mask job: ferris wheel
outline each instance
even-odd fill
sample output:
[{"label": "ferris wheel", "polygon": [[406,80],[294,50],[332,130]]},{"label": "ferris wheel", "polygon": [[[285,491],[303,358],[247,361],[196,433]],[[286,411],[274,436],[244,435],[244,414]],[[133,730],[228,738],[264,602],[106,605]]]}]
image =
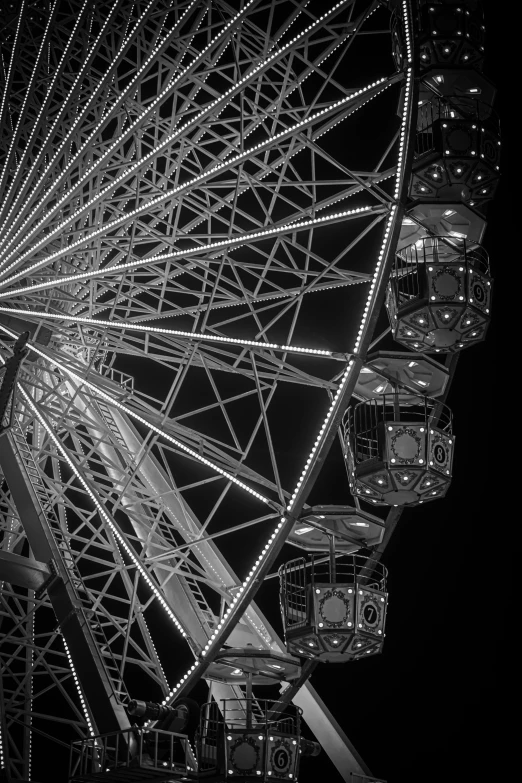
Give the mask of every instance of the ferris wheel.
[{"label": "ferris wheel", "polygon": [[[303,721],[345,781],[375,780],[308,679],[316,665],[348,665],[382,650],[387,600],[386,570],[378,560],[404,507],[439,500],[450,486],[455,437],[446,398],[459,352],[484,338],[490,318],[492,278],[482,238],[499,174],[500,139],[491,85],[482,75],[484,25],[477,3],[286,0],[145,0],[3,2],[0,131],[0,566],[1,678],[0,767],[7,780],[42,780],[51,753],[61,758],[73,781],[121,779],[121,767],[147,770],[151,780],[289,780],[319,746],[300,732]],[[317,493],[318,477],[334,461],[347,466],[342,497]],[[283,624],[278,631],[273,603],[277,575]]]}]

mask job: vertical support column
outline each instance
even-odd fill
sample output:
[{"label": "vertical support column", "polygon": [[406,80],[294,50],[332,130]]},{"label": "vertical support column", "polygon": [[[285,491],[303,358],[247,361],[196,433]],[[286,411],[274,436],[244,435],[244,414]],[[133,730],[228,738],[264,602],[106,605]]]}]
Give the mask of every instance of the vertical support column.
[{"label": "vertical support column", "polygon": [[31,781],[32,741],[32,707],[33,697],[32,679],[33,657],[34,629],[34,600],[35,594],[34,590],[28,590],[27,605],[30,612],[26,619],[26,637],[27,641],[25,653],[26,677],[24,688],[25,710],[27,720],[24,730],[24,774],[27,780]]},{"label": "vertical support column", "polygon": [[[2,677],[0,677],[0,705],[2,705],[2,709],[0,709],[0,774],[6,776],[7,781],[9,781],[9,773],[10,763],[9,759],[8,738],[6,715],[3,705],[5,704],[2,681]],[[0,581],[0,587],[3,585]]]}]

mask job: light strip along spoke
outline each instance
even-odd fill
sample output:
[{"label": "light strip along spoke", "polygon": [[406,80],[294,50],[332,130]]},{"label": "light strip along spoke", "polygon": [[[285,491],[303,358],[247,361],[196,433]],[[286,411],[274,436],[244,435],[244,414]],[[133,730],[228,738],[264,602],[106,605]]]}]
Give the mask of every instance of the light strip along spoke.
[{"label": "light strip along spoke", "polygon": [[17,50],[20,39],[20,32],[22,24],[24,20],[26,1],[22,0],[18,15],[18,19],[9,65],[5,86],[5,90],[2,96],[0,107],[0,124],[3,124],[6,106],[8,106],[7,99],[10,93],[10,86],[14,68],[17,57]]},{"label": "light strip along spoke", "polygon": [[[335,201],[337,201],[340,199],[333,197],[327,201],[324,205],[324,207],[329,206]],[[188,271],[191,267],[187,268],[178,267],[178,271],[174,274],[180,275],[179,274],[184,271]],[[354,276],[360,276],[361,280],[365,279],[369,280],[371,278],[367,275],[361,275],[353,272]],[[154,258],[159,256],[150,256],[147,258],[142,259],[142,262],[146,262],[144,261],[147,260],[152,262]],[[267,298],[269,294],[263,294],[261,298]],[[213,306],[227,306],[227,304],[221,305],[218,303]],[[282,292],[282,295],[286,295],[286,292]],[[105,267],[106,270],[112,267]],[[358,187],[357,190],[361,190]],[[25,290],[27,293],[27,287]],[[357,282],[356,280],[352,282]],[[206,270],[206,265],[205,268]],[[18,292],[13,292],[16,293]]]},{"label": "light strip along spoke", "polygon": [[[308,37],[330,17],[337,14],[342,7],[354,0],[341,0],[329,11],[319,18],[298,35],[257,66],[222,95],[208,106],[194,118],[168,136],[148,155],[143,157],[115,180],[91,202],[83,207],[80,212],[92,207],[96,202],[104,198],[108,191],[116,186],[119,182],[136,173],[151,160],[163,152],[176,140],[189,131],[191,127],[196,129],[201,126],[203,119],[219,108],[224,107],[234,94],[238,94],[251,81],[293,49],[297,42]],[[133,134],[136,128],[150,113],[160,100],[164,99],[177,85],[178,79],[168,85],[147,108],[137,121],[131,125],[105,153],[92,164],[78,181],[73,189],[57,200],[53,208],[42,221],[45,222],[57,212],[64,201],[70,201],[73,197],[73,193],[94,173],[102,166],[107,156]],[[224,27],[218,38],[238,24],[249,7],[260,0],[249,0],[244,9]],[[13,250],[13,254],[29,239],[42,223],[35,226],[21,244]],[[55,187],[69,170],[68,168],[54,182]],[[1,259],[14,240],[14,237],[0,254]],[[214,41],[201,53],[200,57],[206,54],[207,49],[215,45]],[[2,263],[7,263],[12,256],[12,252]],[[60,234],[67,222],[59,226]],[[360,91],[344,100],[350,100]]]},{"label": "light strip along spoke", "polygon": [[54,432],[52,428],[43,417],[30,396],[18,381],[17,386],[24,399],[41,425],[60,453],[95,506],[102,520],[106,523],[137,569],[162,606],[181,635],[186,639],[187,635],[163,596],[130,546],[87,483],[71,458],[64,446]]},{"label": "light strip along spoke", "polygon": [[[69,101],[79,87],[81,80],[98,50],[97,43],[102,40],[105,30],[118,10],[116,3],[112,9],[89,52],[89,56],[84,59],[58,115],[48,132],[14,200],[0,229],[2,233],[7,226],[6,236],[9,236],[17,225],[16,217],[10,222],[11,216],[16,209],[21,216],[25,213],[34,195],[39,192],[39,187],[52,170],[55,163],[66,148],[78,126],[102,92],[106,83],[104,79],[100,79],[96,88],[92,91],[88,101],[83,105],[62,142],[38,181],[31,189],[32,193],[27,201],[17,210],[18,204],[29,186],[32,174],[41,163],[43,158],[49,152],[49,144],[57,127],[70,105]],[[134,28],[121,45],[106,76],[114,72],[132,44],[135,38],[145,24],[152,8],[158,4],[158,0],[150,0]],[[119,94],[117,103],[111,107],[111,112],[108,117],[104,117],[104,122],[108,122],[115,107],[120,105],[129,94],[141,74],[137,74],[131,83]],[[28,143],[18,167],[21,168],[30,148]],[[11,186],[4,201],[7,206]],[[165,45],[170,44],[170,36],[164,41]],[[150,56],[154,57],[156,50]],[[47,96],[51,95],[50,88]]]},{"label": "light strip along spoke", "polygon": [[[75,186],[56,202],[56,206],[74,198],[74,194],[87,179],[99,170],[109,156],[113,152],[136,133],[141,124],[154,112],[160,102],[169,96],[192,71],[197,65],[203,62],[208,53],[227,37],[230,33],[243,19],[247,11],[258,4],[260,0],[249,0],[245,7],[228,22],[210,44],[197,56],[193,62],[182,71],[147,107],[138,118],[123,131],[118,138],[84,173]],[[164,140],[159,148],[155,148],[149,155],[143,157],[127,170],[125,177],[137,172],[158,154],[165,149],[184,132],[188,129],[189,122],[171,134]],[[93,142],[96,135],[101,129],[97,128],[81,148],[74,159],[53,182],[53,187],[56,188],[69,171],[72,164],[81,159],[84,152]],[[52,209],[40,223],[36,225],[24,240],[28,240],[39,227],[56,213],[56,208]],[[90,202],[91,206],[106,195],[123,177],[118,177],[99,196],[99,198]],[[8,244],[9,248],[25,225],[23,223],[18,232]],[[196,125],[200,125],[202,118],[207,110],[200,114]],[[236,88],[232,88],[224,94],[228,97]],[[146,69],[147,63],[140,68],[140,75]],[[221,96],[218,102],[223,100],[225,96]],[[0,258],[6,253],[2,252]]]},{"label": "light strip along spoke", "polygon": [[[27,286],[17,290],[0,293],[0,298],[6,298],[18,293],[25,294],[30,291],[48,289],[66,283],[114,274],[119,274],[124,271],[162,262],[219,252],[221,249],[248,244],[257,240],[263,240],[271,236],[287,233],[293,233],[313,226],[329,224],[372,214],[384,214],[388,211],[384,206],[372,207],[362,207],[335,213],[331,215],[274,227],[260,231],[246,232],[240,235],[233,236],[228,239],[201,245],[190,249],[152,256],[146,259],[139,259],[115,266],[58,277],[49,282]],[[0,285],[4,287],[26,276],[70,252],[72,245],[67,249],[58,251],[42,260],[2,281]],[[365,280],[368,275],[361,275]]]},{"label": "light strip along spoke", "polygon": [[58,1],[56,0],[48,12],[48,16],[46,26],[41,41],[29,82],[24,92],[24,96],[21,107],[18,112],[17,123],[15,127],[10,145],[4,160],[4,165],[0,174],[0,190],[1,192],[5,177],[9,170],[13,150],[17,140],[17,132],[24,122],[26,118],[26,109],[32,96],[32,92],[36,77],[40,67],[42,54],[45,50],[48,43],[48,36],[53,24]]},{"label": "light strip along spoke", "polygon": [[[339,67],[347,51],[358,38],[362,27],[378,8],[380,4],[380,0],[374,0],[370,7],[360,16],[356,23],[355,28],[346,48],[337,59],[337,64],[331,69],[330,73],[323,71],[320,67],[316,66],[314,68],[315,73],[323,79],[323,85],[308,108],[308,111],[312,111],[317,104],[322,94],[328,85],[335,84],[337,88],[343,90],[342,85],[338,84],[334,77],[335,72]],[[352,5],[351,14],[355,8]]]},{"label": "light strip along spoke", "polygon": [[[396,82],[401,77],[383,78],[338,101],[267,139],[213,167],[183,184],[144,203],[132,211],[125,213],[119,218],[108,222],[99,229],[90,233],[67,246],[60,251],[47,257],[41,264],[45,264],[58,257],[66,256],[72,251],[89,244],[93,239],[105,236],[107,232],[123,226],[151,209],[191,190],[196,186],[232,167],[248,161],[256,160],[255,156],[270,149],[286,138],[293,140],[298,132],[337,113],[344,108],[347,116],[360,108],[358,101],[355,106],[351,106],[355,99],[369,92],[373,98]],[[9,264],[8,262],[18,250],[22,249],[23,243],[14,248],[1,263],[2,269],[0,274],[4,275],[51,241],[56,236],[61,235],[68,225],[90,211],[107,196],[108,191],[133,173],[133,167],[118,176],[109,187],[85,204],[80,209],[50,231],[36,244]],[[47,217],[33,228],[24,241],[28,241],[40,227]],[[71,197],[67,192],[62,198],[57,200],[57,207],[69,201]],[[145,160],[160,153],[155,150],[140,160],[140,167]]]},{"label": "light strip along spoke", "polygon": [[[35,345],[28,342],[32,350],[43,358],[52,363],[54,367],[59,368],[81,386],[86,386],[98,396],[102,398],[151,430],[174,445],[183,452],[220,474],[225,478],[257,499],[279,511],[279,506],[234,476],[183,443],[162,430],[134,411],[113,398],[95,384],[83,378],[53,357],[49,356]],[[0,329],[16,339],[19,335],[1,324]]]},{"label": "light strip along spoke", "polygon": [[[77,16],[75,23],[56,69],[47,90],[46,97],[40,108],[32,127],[30,135],[25,143],[25,147],[20,159],[14,176],[3,198],[4,204],[8,205],[10,194],[19,182],[18,178],[27,160],[29,152],[33,150],[33,141],[39,129],[38,123],[48,108],[56,81],[62,76],[62,70],[68,59],[69,50],[75,40],[76,32],[83,21],[83,15],[90,5],[89,0],[85,0]],[[51,132],[47,134],[47,140],[50,140],[59,120],[63,118],[63,114],[68,103],[67,99],[62,104],[62,109],[52,127]],[[35,156],[39,161],[41,154],[45,154],[49,148],[45,140],[41,146],[41,153]],[[15,207],[14,204],[9,211],[6,219],[0,228],[1,234]],[[73,86],[69,92],[71,94],[79,78],[79,74]],[[26,180],[30,177],[33,169],[31,168],[28,173]],[[87,67],[86,61],[84,61],[83,69]],[[37,165],[35,160],[33,167]]]},{"label": "light strip along spoke", "polygon": [[240,339],[223,336],[184,331],[173,330],[134,324],[124,321],[97,320],[90,318],[62,314],[58,315],[37,311],[0,307],[0,311],[17,316],[21,315],[35,317],[39,319],[55,319],[87,324],[104,330],[106,327],[178,337],[186,338],[192,340],[208,340],[214,342],[220,342],[261,349],[271,349],[333,359],[340,361],[346,361],[348,356],[325,350],[287,345],[281,345],[274,343]]},{"label": "light strip along spoke", "polygon": [[[369,207],[362,207],[335,213],[331,215],[293,222],[293,221],[273,225],[267,228],[257,229],[214,242],[198,245],[192,248],[165,253],[132,260],[123,264],[102,267],[90,272],[86,270],[70,276],[56,278],[57,284],[82,279],[98,276],[104,276],[124,270],[141,268],[146,269],[147,265],[213,253],[215,249],[233,247],[280,234],[291,233],[317,225],[340,221],[367,214],[384,214],[388,209],[384,205]],[[57,252],[14,274],[9,278],[0,282],[0,287],[4,287],[21,278],[25,278],[33,272],[46,266],[60,257],[68,255],[71,246]],[[23,288],[24,291],[39,290],[40,284],[36,284]],[[367,279],[367,275],[359,273],[351,273],[352,275]],[[222,253],[216,253],[214,257],[219,257]],[[206,264],[203,269],[207,271]]]},{"label": "light strip along spoke", "polygon": [[62,636],[63,643],[69,665],[77,691],[85,721],[87,725],[88,733],[90,737],[95,737],[95,730],[93,724],[93,720],[88,705],[88,701],[85,700],[83,691],[74,666],[73,660],[66,642],[65,636]]},{"label": "light strip along spoke", "polygon": [[[276,259],[273,258],[276,245],[269,254],[265,254],[260,248],[256,252],[262,256],[266,255],[266,263],[273,264],[277,264],[278,271],[288,271],[299,275],[299,270],[293,267],[289,269]],[[342,200],[350,195],[354,194],[350,192],[345,192],[340,199],[339,195],[333,196],[324,201],[317,204],[315,210],[316,212],[330,206],[337,201]],[[178,276],[183,272],[193,275],[197,277],[197,273],[193,271],[193,267],[191,264],[190,267],[177,265],[177,271],[173,274],[171,270],[169,273],[169,279],[173,279],[174,275]],[[251,271],[254,267],[265,268],[258,265],[243,261],[238,261],[234,260],[233,262],[235,266],[240,266]],[[308,249],[306,252],[308,257],[313,258],[321,264],[325,263],[318,255],[313,253]],[[369,280],[371,276],[358,273],[351,273],[354,277],[362,279]],[[210,272],[207,261],[201,266],[206,275]],[[300,212],[287,218],[286,217],[287,222],[300,217],[301,213]],[[156,256],[149,256],[147,257],[143,257],[142,261],[145,262],[145,260],[152,262]],[[160,275],[158,279],[161,286],[165,285],[164,275]],[[154,285],[154,281],[149,281],[147,288],[150,292],[150,286]],[[275,288],[273,289],[281,288],[272,281],[270,284]],[[355,191],[360,192],[361,188],[358,186]],[[283,294],[287,294],[284,289],[280,289]],[[231,291],[227,291],[227,296],[230,296]],[[263,282],[263,280],[260,276],[259,283]],[[229,280],[227,285],[232,285],[231,281]],[[228,260],[231,264],[233,259],[225,259]],[[198,261],[193,265],[197,266]],[[251,296],[252,300],[256,296]],[[266,298],[267,294],[262,295]],[[388,174],[387,176],[392,176],[392,174]],[[270,281],[264,280],[265,283]],[[103,267],[106,269],[111,267]],[[303,270],[302,274],[306,274]],[[136,296],[136,292],[132,295]],[[79,312],[77,308],[75,312]],[[179,289],[179,282],[178,284],[178,291]]]},{"label": "light strip along spoke", "polygon": [[[181,72],[140,115],[136,121],[130,125],[118,139],[87,171],[81,181],[85,180],[87,175],[93,174],[113,151],[132,136],[142,122],[148,118],[153,112],[159,101],[165,99],[196,66],[204,60],[209,51],[226,38],[232,28],[240,23],[245,12],[252,4],[257,4],[260,0],[250,0],[246,7],[223,28],[218,36],[196,57],[194,61]],[[135,91],[148,66],[155,63],[157,55],[170,43],[179,25],[198,0],[194,0],[168,37],[154,48],[144,64],[140,68],[134,79],[122,94],[123,100]],[[56,192],[56,188],[74,165],[92,145],[96,136],[105,125],[112,119],[114,110],[120,107],[120,99],[103,120],[101,126],[96,128],[84,143],[75,156],[59,176],[53,180],[53,189],[44,195],[48,198]],[[58,156],[66,146],[78,124],[86,113],[82,112],[59,148],[55,156],[33,190],[37,191],[39,185],[44,182]],[[9,243],[9,247],[24,227],[27,221],[25,221]],[[72,199],[76,186],[68,195],[67,200]],[[56,210],[52,210],[47,217],[51,217]],[[101,38],[103,29],[98,37]],[[4,255],[3,251],[0,256]]]},{"label": "light strip along spoke", "polygon": [[[134,324],[185,315],[192,315],[210,310],[214,310],[247,305],[241,298],[234,301],[229,301],[185,307],[159,313],[142,315],[133,319]],[[284,291],[250,296],[250,302],[264,302],[270,300],[278,300],[286,298],[297,298],[302,296],[302,288],[291,288]],[[331,289],[363,283],[369,283],[372,278],[368,275],[365,279],[329,281],[316,286],[305,293],[316,293]],[[245,316],[238,316],[226,320],[218,324],[213,324],[214,329]],[[277,301],[266,306],[261,311],[277,306]],[[195,296],[201,296],[200,292],[187,291],[186,293]],[[108,309],[113,305],[102,305],[98,312]],[[12,294],[26,292],[28,289],[20,289]],[[87,302],[83,307],[88,307]]]},{"label": "light strip along spoke", "polygon": [[[316,206],[316,209],[322,209],[349,196],[361,191],[361,186],[357,186],[350,189],[342,194],[338,194],[327,199],[323,203]],[[395,170],[377,175],[383,179],[386,179],[393,175]],[[225,203],[223,200],[221,203],[211,209],[211,213],[214,213],[222,207]],[[293,150],[292,155],[302,150],[307,145],[302,145]],[[196,222],[191,222],[191,228],[192,228],[202,221],[200,217]],[[284,163],[285,159],[283,155],[277,164],[276,167]],[[328,130],[324,128],[317,134],[317,138]],[[224,304],[218,304],[212,306],[215,307],[230,306],[226,303]],[[267,298],[268,294],[264,294],[261,298]],[[269,172],[267,168],[262,176]],[[179,274],[180,270],[176,273]]]}]

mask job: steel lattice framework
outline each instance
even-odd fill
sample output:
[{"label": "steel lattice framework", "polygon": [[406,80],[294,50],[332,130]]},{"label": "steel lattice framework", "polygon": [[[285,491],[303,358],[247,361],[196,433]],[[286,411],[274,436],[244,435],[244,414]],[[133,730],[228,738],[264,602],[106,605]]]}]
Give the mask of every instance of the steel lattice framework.
[{"label": "steel lattice framework", "polygon": [[[53,568],[62,576],[105,686],[102,707],[88,690],[64,631],[70,616],[57,623],[51,591],[2,582],[2,756],[13,779],[31,777],[31,743],[41,736],[63,745],[65,723],[73,739],[101,730],[102,710],[115,716],[106,726],[127,725],[123,708],[132,684],[148,697],[167,702],[201,680],[224,642],[282,650],[282,643],[253,600],[301,512],[337,433],[382,309],[390,261],[402,217],[414,99],[408,6],[404,5],[406,52],[404,68],[398,72],[391,56],[388,7],[376,0],[343,0],[330,7],[317,0],[119,0],[3,3],[6,21],[1,33],[0,256],[0,346],[5,360],[15,337],[29,329],[31,350],[20,371],[12,443],[24,491],[41,513],[35,523],[47,530],[48,561],[34,566],[52,586]],[[327,732],[343,735],[309,684],[294,696],[310,726],[343,773],[366,771],[347,745],[334,751]],[[11,482],[0,485],[2,552],[25,557],[31,550]],[[242,693],[238,686],[211,684],[215,698]]]}]

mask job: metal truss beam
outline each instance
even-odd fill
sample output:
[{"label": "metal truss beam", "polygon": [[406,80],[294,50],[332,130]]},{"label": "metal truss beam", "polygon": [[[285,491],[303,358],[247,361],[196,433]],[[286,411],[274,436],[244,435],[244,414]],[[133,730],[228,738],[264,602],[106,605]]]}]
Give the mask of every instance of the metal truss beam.
[{"label": "metal truss beam", "polygon": [[33,590],[37,590],[41,588],[50,577],[52,572],[47,564],[36,560],[32,558],[24,557],[11,552],[0,551],[0,581],[5,581],[17,586]]}]

